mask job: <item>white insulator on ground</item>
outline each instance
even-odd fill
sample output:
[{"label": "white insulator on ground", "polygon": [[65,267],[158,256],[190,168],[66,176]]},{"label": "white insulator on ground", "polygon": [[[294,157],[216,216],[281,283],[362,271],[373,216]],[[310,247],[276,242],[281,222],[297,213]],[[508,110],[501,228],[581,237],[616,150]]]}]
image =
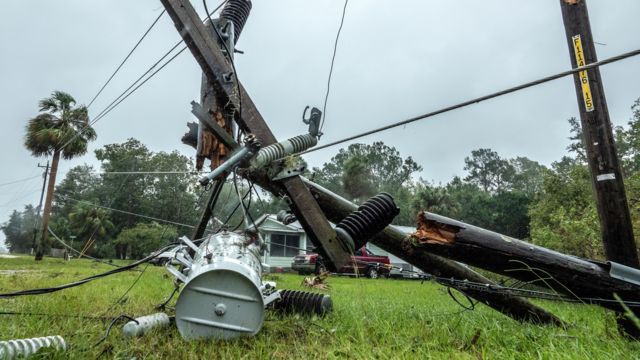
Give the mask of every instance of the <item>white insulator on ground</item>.
[{"label": "white insulator on ground", "polygon": [[170,317],[166,314],[162,312],[136,318],[136,321],[130,321],[124,325],[122,330],[125,336],[131,337],[140,336],[144,335],[147,332],[155,328],[161,327],[165,327],[169,326],[170,322]]},{"label": "white insulator on ground", "polygon": [[64,340],[61,336],[49,336],[45,337],[11,340],[7,341],[0,341],[0,359],[7,360],[14,359],[19,357],[26,358],[36,353],[42,348],[53,347],[59,350],[66,350],[66,344]]}]

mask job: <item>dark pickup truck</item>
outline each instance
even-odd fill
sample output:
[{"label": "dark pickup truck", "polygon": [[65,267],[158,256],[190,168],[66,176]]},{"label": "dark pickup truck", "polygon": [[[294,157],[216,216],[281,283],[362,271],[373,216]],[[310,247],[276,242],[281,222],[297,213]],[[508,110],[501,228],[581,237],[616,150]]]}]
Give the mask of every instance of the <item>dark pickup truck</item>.
[{"label": "dark pickup truck", "polygon": [[[365,275],[370,278],[388,277],[391,269],[390,260],[388,256],[382,256],[376,255],[364,247],[355,252],[351,263],[338,270],[338,273],[358,275],[360,276]],[[315,273],[320,274],[326,270],[322,257],[315,253],[300,255],[296,256],[291,266],[293,270],[302,275]]]}]

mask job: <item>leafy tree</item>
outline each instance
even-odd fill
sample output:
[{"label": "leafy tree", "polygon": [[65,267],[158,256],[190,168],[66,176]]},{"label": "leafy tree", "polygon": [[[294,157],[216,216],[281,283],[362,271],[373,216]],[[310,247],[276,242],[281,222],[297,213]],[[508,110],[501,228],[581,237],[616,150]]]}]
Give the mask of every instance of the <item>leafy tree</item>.
[{"label": "leafy tree", "polygon": [[56,197],[53,203],[53,210],[57,218],[67,219],[77,202],[67,199],[83,200],[92,202],[96,200],[96,190],[100,188],[100,177],[94,174],[93,167],[85,164],[77,166],[69,170],[65,177],[55,189]]},{"label": "leafy tree", "polygon": [[457,213],[452,213],[450,216],[458,220],[474,225],[496,231],[499,231],[493,227],[493,213],[487,209],[492,208],[491,204],[492,194],[483,190],[475,184],[464,181],[456,176],[451,182],[446,185],[446,191],[452,199],[453,203],[459,204]]},{"label": "leafy tree", "polygon": [[71,159],[77,156],[85,154],[87,150],[87,142],[96,139],[96,134],[89,122],[88,109],[84,106],[75,106],[76,102],[72,96],[62,91],[54,91],[51,97],[43,99],[39,103],[40,114],[28,121],[24,143],[25,147],[36,157],[47,156],[52,156],[51,169],[45,205],[43,213],[42,230],[36,249],[35,260],[41,260],[45,249],[48,245],[48,227],[59,160],[61,156],[65,159]]},{"label": "leafy tree", "polygon": [[510,186],[512,189],[526,194],[531,197],[532,197],[539,193],[542,189],[545,171],[547,168],[537,162],[524,157],[517,157],[508,161],[513,168],[514,172]]},{"label": "leafy tree", "polygon": [[477,150],[473,150],[470,157],[464,159],[465,165],[464,170],[469,172],[468,176],[463,180],[480,186],[486,192],[504,190],[508,190],[510,184],[513,180],[515,173],[514,167],[506,160],[501,158],[498,153],[490,149],[482,148]]},{"label": "leafy tree", "polygon": [[1,225],[0,228],[5,234],[5,243],[11,253],[28,253],[33,246],[34,238],[37,232],[36,228],[38,221],[37,212],[36,208],[31,205],[27,205],[22,212],[14,210],[10,216],[8,221]]},{"label": "leafy tree", "polygon": [[427,183],[424,182],[417,184],[411,201],[411,212],[416,215],[419,211],[424,210],[445,216],[454,218],[458,218],[461,210],[461,204],[448,190],[448,188],[440,186],[433,186]]},{"label": "leafy tree", "polygon": [[615,139],[618,155],[625,177],[630,177],[639,172],[640,172],[640,98],[636,100],[631,108],[632,112],[632,117],[627,124],[629,128],[617,127],[615,129]]},{"label": "leafy tree", "polygon": [[598,221],[588,168],[584,165],[576,162],[571,163],[570,158],[564,158],[561,162],[553,164],[552,169],[546,172],[543,184],[543,193],[539,200],[530,207],[532,241],[543,246],[579,256],[591,258],[602,258],[603,254]]},{"label": "leafy tree", "polygon": [[520,191],[501,191],[491,197],[491,206],[487,210],[491,212],[492,216],[492,223],[490,228],[497,232],[519,239],[528,239],[530,236],[530,217],[528,213],[528,209],[532,199],[530,195]]},{"label": "leafy tree", "polygon": [[[131,174],[131,172],[142,172],[153,171],[151,164],[152,153],[146,146],[136,139],[130,138],[126,142],[118,144],[109,144],[100,149],[95,150],[96,158],[101,161],[102,174],[101,175],[101,187],[95,192],[99,203],[109,207],[125,211],[129,213],[114,212],[111,216],[111,221],[115,224],[114,234],[118,234],[122,229],[133,227],[142,219],[132,214],[144,214],[148,215],[153,199],[148,196],[152,182],[151,177],[140,174]],[[115,253],[118,258],[123,258],[127,251],[126,244],[115,244]],[[120,174],[111,174],[115,172],[120,172]]]},{"label": "leafy tree", "polygon": [[115,242],[119,244],[126,244],[129,257],[133,259],[139,259],[167,245],[177,237],[177,233],[176,228],[172,226],[162,225],[155,223],[140,223],[133,227],[125,229],[119,234]]},{"label": "leafy tree", "polygon": [[[110,217],[116,225],[112,235],[116,237],[124,228],[132,228],[140,222],[152,221],[133,214],[138,214],[188,225],[195,224],[207,199],[203,191],[194,187],[194,176],[188,173],[194,166],[191,159],[174,151],[170,153],[162,152],[154,153],[138,140],[131,138],[124,143],[107,145],[95,151],[97,157],[102,163],[101,185],[95,192],[99,203],[125,212],[113,212]],[[115,255],[121,259],[127,252],[128,242],[113,242]],[[190,234],[192,229],[188,227],[178,227],[180,235]]]},{"label": "leafy tree", "polygon": [[567,147],[567,150],[571,153],[575,154],[575,159],[580,163],[587,163],[586,150],[584,144],[584,140],[581,123],[577,118],[573,117],[568,120],[570,127],[570,132],[571,134],[569,138],[571,142]]},{"label": "leafy tree", "polygon": [[99,241],[104,239],[108,233],[113,227],[113,225],[109,219],[109,212],[105,210],[86,203],[78,203],[69,216],[69,226],[75,233],[78,239],[88,245],[89,250],[92,248],[91,242],[95,241]]},{"label": "leafy tree", "polygon": [[[197,201],[193,175],[187,173],[193,168],[193,164],[189,158],[175,151],[170,153],[162,152],[153,154],[150,160],[150,165],[153,171],[164,172],[177,172],[175,173],[146,175],[147,179],[150,183],[147,189],[146,194],[148,198],[153,199],[153,204],[148,209],[148,214],[157,218],[170,220],[176,222],[190,224],[195,223],[199,216],[199,212],[195,205]],[[191,231],[189,228],[181,227],[178,235],[184,235]]]},{"label": "leafy tree", "polygon": [[345,161],[342,177],[342,182],[345,192],[353,199],[360,202],[365,200],[375,194],[375,190],[374,185],[371,180],[372,178],[372,173],[364,156],[360,155],[354,155]]},{"label": "leafy tree", "polygon": [[371,145],[363,144],[352,144],[346,149],[342,149],[328,162],[323,164],[322,168],[314,168],[313,179],[321,185],[341,195],[347,195],[343,175],[345,167],[350,159],[357,158],[349,163],[353,170],[358,170],[359,175],[365,174],[369,175],[369,183],[373,192],[385,191],[394,195],[404,186],[411,182],[412,175],[423,169],[410,157],[402,158],[399,153],[394,147],[390,147],[381,142],[375,142]]}]

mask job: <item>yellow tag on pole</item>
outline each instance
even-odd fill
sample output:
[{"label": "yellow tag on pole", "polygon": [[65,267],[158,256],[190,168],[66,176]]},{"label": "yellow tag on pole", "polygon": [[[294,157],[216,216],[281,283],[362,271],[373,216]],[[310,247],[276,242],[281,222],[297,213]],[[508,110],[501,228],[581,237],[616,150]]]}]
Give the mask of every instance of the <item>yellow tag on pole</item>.
[{"label": "yellow tag on pole", "polygon": [[[581,84],[582,91],[585,108],[588,113],[594,110],[594,105],[591,93],[587,71],[584,70],[579,72],[579,76]],[[579,34],[572,37],[573,46],[576,59],[577,67],[582,67],[586,65],[581,41],[581,37]]]}]

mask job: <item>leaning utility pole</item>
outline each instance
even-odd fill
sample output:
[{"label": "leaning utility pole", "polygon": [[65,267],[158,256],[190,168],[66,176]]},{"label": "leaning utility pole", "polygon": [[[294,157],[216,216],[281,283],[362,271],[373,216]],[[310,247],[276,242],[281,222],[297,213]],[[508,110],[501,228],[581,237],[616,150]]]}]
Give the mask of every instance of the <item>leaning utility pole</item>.
[{"label": "leaning utility pole", "polygon": [[40,168],[45,168],[43,175],[43,184],[40,197],[39,204],[37,210],[36,221],[34,225],[33,246],[33,251],[37,253],[40,247],[42,247],[41,238],[37,238],[38,227],[39,229],[38,223],[38,219],[39,219],[43,201],[49,170],[49,161],[47,161],[47,165],[43,166],[39,164],[37,166]]},{"label": "leaning utility pole", "polygon": [[[237,79],[231,64],[220,48],[216,39],[201,21],[195,10],[188,0],[160,0],[172,19],[178,31],[201,67],[208,81],[214,89],[220,100],[219,104],[227,103],[235,109],[234,120],[242,130],[253,134],[263,146],[273,144],[277,142],[275,137],[244,88]],[[293,176],[278,181],[293,204],[292,208],[299,221],[314,244],[325,258],[330,260],[330,268],[339,268],[350,262],[348,246],[339,238],[315,200],[299,176]]]},{"label": "leaning utility pole", "polygon": [[[607,259],[611,261],[636,268],[640,267],[624,185],[618,159],[599,68],[597,67],[574,74],[574,79],[579,106],[585,148],[595,194],[603,242]],[[597,61],[595,47],[591,31],[586,2],[585,0],[560,0],[564,25],[570,52],[572,67],[580,67]],[[621,324],[629,334],[640,337],[640,330],[630,324]]]}]

